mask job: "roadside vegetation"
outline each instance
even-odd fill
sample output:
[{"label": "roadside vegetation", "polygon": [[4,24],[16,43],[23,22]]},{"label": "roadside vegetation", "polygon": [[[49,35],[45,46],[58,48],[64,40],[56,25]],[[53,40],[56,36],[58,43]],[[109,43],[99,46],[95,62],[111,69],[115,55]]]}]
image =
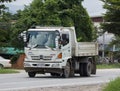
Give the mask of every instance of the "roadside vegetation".
[{"label": "roadside vegetation", "polygon": [[[120,30],[119,32],[120,28],[120,16],[119,18],[120,14],[119,12],[120,10],[120,5],[117,3],[120,3],[120,0],[100,0],[104,2],[103,8],[106,9],[106,14],[104,14],[104,22],[101,27],[102,27],[102,29],[111,33],[115,34],[116,38],[111,44],[111,46],[114,45],[116,46],[118,52],[113,54],[117,57],[115,58],[119,58],[120,52],[119,47],[120,49],[120,40],[119,42],[120,38]],[[103,90],[104,91],[120,91],[120,77],[118,78],[117,78],[114,80],[113,80],[109,83],[107,85]],[[98,70],[100,68],[120,68],[120,63],[116,63],[118,64],[107,64],[97,65]]]},{"label": "roadside vegetation", "polygon": [[118,78],[117,78],[109,83],[107,85],[103,90],[104,91],[120,91],[120,77]]},{"label": "roadside vegetation", "polygon": [[97,64],[97,69],[109,69],[116,68],[120,68],[120,63],[115,63],[113,64]]},{"label": "roadside vegetation", "polygon": [[15,73],[19,73],[19,71],[12,69],[0,69],[0,74],[6,74]]}]

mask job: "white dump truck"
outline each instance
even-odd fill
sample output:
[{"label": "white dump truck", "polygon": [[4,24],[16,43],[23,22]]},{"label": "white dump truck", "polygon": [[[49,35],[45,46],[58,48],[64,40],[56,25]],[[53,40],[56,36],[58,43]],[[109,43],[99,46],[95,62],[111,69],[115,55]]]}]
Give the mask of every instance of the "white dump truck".
[{"label": "white dump truck", "polygon": [[89,76],[92,74],[96,74],[96,57],[98,54],[98,46],[96,42],[77,42],[76,36],[75,29],[74,27],[42,27],[36,26],[35,28],[27,29],[29,30],[20,34],[24,37],[23,38],[25,43],[25,49],[24,47],[26,58],[25,56],[24,64],[24,68],[26,72],[27,72],[29,77],[35,77],[35,75],[39,73],[40,74],[50,73],[52,77],[53,76],[61,76],[66,78],[75,76],[73,75],[76,74],[80,74],[80,76]]}]

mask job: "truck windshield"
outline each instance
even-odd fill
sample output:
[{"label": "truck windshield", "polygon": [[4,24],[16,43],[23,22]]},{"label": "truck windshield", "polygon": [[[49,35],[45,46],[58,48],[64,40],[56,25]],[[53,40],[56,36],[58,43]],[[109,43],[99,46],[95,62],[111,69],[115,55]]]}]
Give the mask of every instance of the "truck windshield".
[{"label": "truck windshield", "polygon": [[57,36],[55,31],[29,31],[28,34],[28,47],[39,48],[55,48],[55,40],[56,36]]}]

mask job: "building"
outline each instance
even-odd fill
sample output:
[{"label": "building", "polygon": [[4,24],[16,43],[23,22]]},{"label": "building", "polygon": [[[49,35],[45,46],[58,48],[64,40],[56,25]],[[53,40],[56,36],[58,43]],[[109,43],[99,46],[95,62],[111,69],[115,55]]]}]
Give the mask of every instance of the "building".
[{"label": "building", "polygon": [[101,47],[104,45],[106,49],[108,44],[109,46],[110,42],[113,42],[111,41],[115,39],[115,38],[114,34],[106,32],[102,32],[104,31],[100,28],[100,25],[103,21],[104,23],[103,16],[92,16],[91,18],[97,31],[97,35],[98,35],[97,41],[99,44],[99,50],[100,50],[104,49]]},{"label": "building", "polygon": [[100,28],[100,24],[104,22],[103,16],[101,15],[97,16],[92,16],[91,18],[97,31],[97,35],[98,35],[97,41],[99,46],[99,55],[101,58],[110,57],[108,58],[113,59],[113,57],[112,53],[115,51],[116,51],[115,45],[114,45],[111,47],[109,47],[109,44],[115,39],[115,35],[111,33],[106,32],[102,32],[104,31]]}]

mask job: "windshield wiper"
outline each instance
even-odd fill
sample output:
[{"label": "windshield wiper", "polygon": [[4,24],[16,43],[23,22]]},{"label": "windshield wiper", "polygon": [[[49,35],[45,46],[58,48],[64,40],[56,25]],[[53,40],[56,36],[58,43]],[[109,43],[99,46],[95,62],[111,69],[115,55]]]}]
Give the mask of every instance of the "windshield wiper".
[{"label": "windshield wiper", "polygon": [[35,45],[31,47],[33,48],[45,48],[45,46],[44,45],[35,44]]},{"label": "windshield wiper", "polygon": [[44,46],[49,49],[53,50],[55,49],[48,46]]},{"label": "windshield wiper", "polygon": [[45,46],[43,45],[36,44],[27,46],[29,48],[45,48]]},{"label": "windshield wiper", "polygon": [[49,49],[54,50],[54,48],[44,45],[34,44],[36,45],[30,45],[32,46],[27,48],[45,48]]}]

